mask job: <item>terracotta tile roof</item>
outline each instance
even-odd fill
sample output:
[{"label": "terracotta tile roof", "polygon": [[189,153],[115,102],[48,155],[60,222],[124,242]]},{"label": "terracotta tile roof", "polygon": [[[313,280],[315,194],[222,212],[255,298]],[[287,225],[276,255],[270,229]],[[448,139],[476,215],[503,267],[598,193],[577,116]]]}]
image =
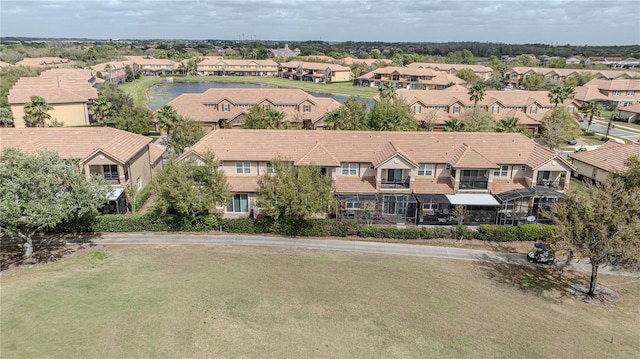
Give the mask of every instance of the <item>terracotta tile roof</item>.
[{"label": "terracotta tile roof", "polygon": [[239,66],[272,66],[276,67],[279,65],[274,61],[269,59],[265,60],[238,59],[225,59],[221,58],[214,58],[206,59],[198,63],[198,66],[222,66],[226,65]]},{"label": "terracotta tile roof", "polygon": [[592,86],[596,87],[600,90],[615,91],[615,90],[622,91],[640,91],[640,79],[593,79],[585,84],[586,88]]},{"label": "terracotta tile roof", "polygon": [[413,192],[417,194],[454,194],[454,190],[450,180],[446,178],[422,177],[416,177],[413,184]]},{"label": "terracotta tile roof", "polygon": [[15,66],[12,64],[1,61],[0,62],[0,69],[7,67]]},{"label": "terracotta tile roof", "polygon": [[497,164],[492,162],[465,143],[463,143],[459,148],[454,156],[451,160],[451,165],[455,168],[500,168]]},{"label": "terracotta tile roof", "polygon": [[305,165],[328,166],[333,166],[335,167],[340,166],[340,161],[335,158],[322,144],[317,142],[313,148],[294,163],[295,166]]},{"label": "terracotta tile roof", "polygon": [[375,177],[355,177],[342,176],[336,178],[335,183],[335,193],[377,193],[375,186]]},{"label": "terracotta tile roof", "polygon": [[640,77],[639,73],[631,71],[603,70],[573,69],[526,67],[514,67],[506,71],[506,73],[516,73],[520,75],[528,73],[539,73],[546,76],[546,75],[551,73],[566,77],[579,73],[589,73],[594,75],[599,78],[606,78],[610,79],[621,78],[635,78]]},{"label": "terracotta tile roof", "polygon": [[322,63],[306,62],[294,61],[283,63],[282,62],[281,67],[286,68],[296,68],[300,67],[304,69],[317,70],[324,70],[328,69],[334,72],[338,72],[345,71],[350,72],[351,70],[350,68],[340,65],[336,64]]},{"label": "terracotta tile roof", "polygon": [[420,63],[416,62],[416,63],[407,64],[407,67],[412,68],[429,68],[441,71],[445,71],[449,72],[454,71],[458,71],[464,69],[469,69],[477,73],[489,73],[493,72],[493,69],[489,67],[481,65],[459,64],[433,63]]},{"label": "terracotta tile roof", "polygon": [[[486,91],[483,100],[477,103],[481,106],[491,106],[498,103],[505,107],[523,107],[533,104],[537,104],[542,107],[552,107],[555,105],[550,102],[548,91]],[[396,91],[397,95],[405,99],[410,106],[418,102],[426,106],[449,106],[459,101],[463,106],[473,106],[474,102],[471,100],[466,88],[463,90],[457,91],[453,90],[437,91],[411,90],[400,90]],[[564,104],[567,105],[571,104],[578,105],[573,100],[567,99]]]},{"label": "terracotta tile roof", "polygon": [[403,158],[412,165],[417,168],[419,165],[414,160],[398,147],[391,142],[390,142],[385,146],[383,147],[382,151],[375,153],[372,163],[375,167],[378,167],[386,162],[395,156],[399,156]]},{"label": "terracotta tile roof", "polygon": [[35,67],[45,67],[62,66],[60,65],[69,66],[73,66],[75,63],[75,61],[58,57],[40,57],[38,58],[26,58],[16,63],[16,66]]},{"label": "terracotta tile roof", "polygon": [[628,106],[621,107],[617,110],[622,111],[636,113],[640,114],[640,103],[636,103]]},{"label": "terracotta tile roof", "polygon": [[149,143],[148,148],[149,146],[149,151],[150,161],[152,164],[154,163],[161,158],[165,151],[165,150],[161,148],[154,143]]},{"label": "terracotta tile roof", "polygon": [[143,149],[148,148],[152,138],[116,129],[105,127],[52,127],[48,128],[0,128],[0,149],[13,147],[32,154],[40,150],[46,149],[57,152],[63,159],[77,159],[82,162],[96,153],[101,152],[123,164],[129,160]]},{"label": "terracotta tile roof", "polygon": [[525,178],[509,179],[500,179],[494,178],[492,182],[491,188],[491,192],[495,194],[501,193],[516,189],[523,189],[528,188]]},{"label": "terracotta tile roof", "polygon": [[416,163],[444,164],[453,162],[456,156],[460,157],[461,146],[466,145],[484,158],[483,163],[499,164],[526,165],[535,168],[547,162],[554,160],[567,164],[570,168],[575,168],[554,152],[539,145],[524,135],[516,133],[477,133],[455,132],[385,132],[363,131],[319,131],[297,130],[253,130],[233,129],[212,131],[190,149],[201,154],[209,150],[213,151],[218,159],[225,161],[249,160],[254,161],[268,161],[278,157],[285,158],[295,162],[306,155],[318,142],[336,159],[342,162],[372,163],[377,154],[385,149],[391,142],[402,149]]},{"label": "terracotta tile roof", "polygon": [[371,66],[377,63],[381,63],[388,64],[392,63],[392,61],[388,59],[359,59],[351,57],[345,57],[342,61],[343,63],[347,65],[351,65],[355,63],[360,63],[364,64],[368,66]]},{"label": "terracotta tile roof", "polygon": [[623,162],[629,157],[634,156],[640,157],[640,143],[630,143],[628,144],[610,145],[606,146],[604,145],[594,150],[582,152],[573,153],[569,155],[570,158],[587,164],[609,172],[614,170],[619,171],[623,171],[627,169]]},{"label": "terracotta tile roof", "polygon": [[39,77],[23,77],[18,80],[9,91],[8,100],[10,104],[22,104],[30,101],[30,97],[35,95],[43,97],[49,104],[88,102],[93,99],[97,98],[97,89],[93,87],[92,82],[95,79],[90,70],[76,69],[54,69],[43,72]]},{"label": "terracotta tile roof", "polygon": [[606,100],[608,99],[607,95],[603,94],[596,86],[580,86],[575,88],[575,94],[574,99],[581,101]]},{"label": "terracotta tile roof", "polygon": [[229,184],[231,191],[236,192],[255,192],[259,189],[258,182],[259,176],[241,175],[243,176],[237,175],[226,175],[228,185]]}]

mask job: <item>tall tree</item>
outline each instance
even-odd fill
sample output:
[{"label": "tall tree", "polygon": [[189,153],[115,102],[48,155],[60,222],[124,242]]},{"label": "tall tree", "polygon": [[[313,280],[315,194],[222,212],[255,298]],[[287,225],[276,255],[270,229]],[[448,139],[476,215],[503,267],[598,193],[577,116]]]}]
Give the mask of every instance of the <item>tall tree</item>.
[{"label": "tall tree", "polygon": [[455,73],[455,76],[465,81],[470,82],[476,82],[480,80],[481,79],[473,70],[466,68],[460,70]]},{"label": "tall tree", "polygon": [[462,132],[465,126],[465,123],[458,118],[451,118],[453,119],[446,120],[444,124],[444,131],[447,132]]},{"label": "tall tree", "polygon": [[609,134],[612,127],[613,127],[612,122],[616,114],[618,107],[618,103],[615,101],[611,101],[608,106],[611,112],[607,125],[606,133],[605,136],[605,140],[609,140]]},{"label": "tall tree", "polygon": [[104,84],[98,88],[98,95],[106,98],[107,102],[112,104],[111,110],[113,119],[120,116],[122,112],[126,109],[132,109],[134,106],[134,102],[132,98],[126,93],[116,84]]},{"label": "tall tree", "polygon": [[51,115],[47,112],[54,108],[44,100],[46,99],[39,96],[30,96],[30,102],[24,103],[24,116],[25,126],[30,127],[45,127],[45,120],[51,119]]},{"label": "tall tree", "polygon": [[541,137],[551,149],[557,149],[562,144],[569,140],[578,136],[581,132],[580,127],[574,118],[573,114],[569,113],[567,109],[563,107],[558,107],[546,113],[541,122]]},{"label": "tall tree", "polygon": [[574,88],[566,86],[557,86],[550,90],[548,95],[551,103],[556,107],[560,104],[564,103],[565,100],[575,97],[575,92]]},{"label": "tall tree", "polygon": [[533,73],[535,74],[532,74],[522,82],[523,87],[527,90],[534,91],[543,89],[546,81],[544,75],[537,73]]},{"label": "tall tree", "polygon": [[54,152],[44,151],[35,156],[28,155],[13,148],[7,148],[0,153],[0,206],[2,213],[0,220],[0,228],[2,235],[15,236],[23,242],[24,258],[31,257],[33,252],[33,235],[48,228],[53,228],[60,223],[69,219],[80,219],[87,220],[98,213],[98,209],[107,201],[106,196],[110,187],[101,176],[89,181],[68,162],[62,159]]},{"label": "tall tree", "polygon": [[213,153],[204,153],[201,157],[194,155],[185,158],[178,162],[172,161],[155,177],[152,186],[152,190],[156,197],[154,204],[154,211],[161,213],[171,213],[183,216],[195,217],[202,214],[206,214],[220,206],[225,206],[231,200],[231,192],[223,170],[219,168],[219,164]]},{"label": "tall tree", "polygon": [[178,124],[180,120],[180,116],[179,116],[174,108],[169,105],[165,105],[156,111],[155,116],[158,122],[158,126],[166,132],[167,146],[170,147],[171,145],[171,134],[174,129]]},{"label": "tall tree", "polygon": [[90,109],[88,113],[92,115],[94,120],[106,127],[108,122],[111,118],[113,113],[112,109],[113,105],[109,102],[105,96],[98,96],[92,105],[91,109]]},{"label": "tall tree", "polygon": [[392,82],[385,82],[383,83],[382,83],[378,90],[378,92],[382,101],[388,101],[392,99],[396,98],[396,88],[394,83]]},{"label": "tall tree", "polygon": [[629,156],[623,163],[626,168],[624,171],[613,171],[611,175],[615,178],[618,178],[623,181],[626,190],[627,189],[636,188],[640,189],[640,156]]},{"label": "tall tree", "polygon": [[367,106],[364,102],[359,101],[354,98],[350,98],[337,110],[332,111],[325,116],[326,129],[331,130],[370,130]]},{"label": "tall tree", "polygon": [[472,108],[467,110],[466,110],[461,114],[459,118],[464,124],[462,130],[466,132],[492,132],[496,125],[493,115],[486,110],[482,108],[476,106]]},{"label": "tall tree", "polygon": [[9,123],[13,123],[14,120],[12,112],[10,108],[11,107],[0,107],[0,124],[6,128],[6,126],[7,128]]},{"label": "tall tree", "polygon": [[593,101],[592,101],[584,103],[580,108],[580,111],[586,115],[590,117],[589,118],[587,125],[587,131],[589,131],[590,127],[592,124],[594,116],[600,116],[601,112],[603,111],[603,107],[600,103]]},{"label": "tall tree", "polygon": [[260,205],[264,210],[266,215],[273,218],[283,217],[301,220],[317,214],[333,213],[336,207],[336,200],[332,188],[331,176],[321,175],[319,167],[313,166],[299,166],[294,168],[291,162],[280,159],[275,159],[270,162],[275,173],[266,174],[259,178],[258,183],[261,200]]},{"label": "tall tree", "polygon": [[133,107],[125,107],[114,120],[114,126],[119,129],[134,133],[145,135],[152,131],[153,127],[154,113],[149,108],[141,106],[137,106]]},{"label": "tall tree", "polygon": [[200,122],[195,121],[188,119],[183,119],[179,123],[174,130],[172,141],[175,151],[179,154],[184,152],[188,148],[192,146],[202,138],[206,134]]},{"label": "tall tree", "polygon": [[481,83],[476,83],[470,87],[468,91],[468,95],[470,96],[470,100],[474,102],[474,107],[477,106],[478,101],[482,101],[486,93],[486,91],[483,84]]},{"label": "tall tree", "polygon": [[509,117],[511,118],[506,118],[502,119],[497,123],[495,128],[496,132],[520,133],[524,133],[525,129],[520,123],[518,118],[514,117]]},{"label": "tall tree", "polygon": [[386,100],[376,101],[373,106],[369,115],[369,121],[371,130],[380,131],[417,131],[419,124],[409,106],[404,99],[398,97],[391,100]]},{"label": "tall tree", "polygon": [[254,105],[250,109],[245,115],[245,122],[240,126],[244,129],[277,129],[285,127],[283,120],[287,114],[283,112],[272,110],[265,110],[262,106]]},{"label": "tall tree", "polygon": [[598,184],[590,186],[590,190],[582,194],[570,194],[567,200],[551,207],[549,215],[555,225],[553,240],[556,245],[580,256],[589,259],[591,266],[591,278],[587,295],[594,296],[596,292],[599,268],[604,265],[610,265],[622,268],[637,268],[640,263],[640,199],[640,188],[636,187],[625,189],[623,181],[615,179],[602,185]]}]

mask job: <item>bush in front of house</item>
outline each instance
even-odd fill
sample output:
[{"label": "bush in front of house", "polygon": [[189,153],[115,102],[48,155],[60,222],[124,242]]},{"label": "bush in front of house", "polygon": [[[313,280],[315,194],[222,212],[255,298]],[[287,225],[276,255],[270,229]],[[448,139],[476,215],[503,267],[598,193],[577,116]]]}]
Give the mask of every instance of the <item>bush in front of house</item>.
[{"label": "bush in front of house", "polygon": [[545,241],[550,237],[554,227],[553,225],[545,224],[524,224],[517,227],[518,229],[518,240],[523,241]]},{"label": "bush in front of house", "polygon": [[500,242],[519,241],[518,231],[518,227],[513,226],[493,225],[489,225],[483,224],[479,226],[479,229],[475,237],[480,240],[489,241]]}]

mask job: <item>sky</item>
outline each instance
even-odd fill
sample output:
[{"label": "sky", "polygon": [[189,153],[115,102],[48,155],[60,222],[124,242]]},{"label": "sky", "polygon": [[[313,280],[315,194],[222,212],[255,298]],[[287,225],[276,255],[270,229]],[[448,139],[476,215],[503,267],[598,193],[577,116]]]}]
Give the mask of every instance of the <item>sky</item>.
[{"label": "sky", "polygon": [[470,41],[511,43],[516,44],[528,43],[586,45],[640,45],[640,0],[545,0],[529,1],[511,0],[495,1],[473,0],[47,0],[0,0],[0,36],[9,36],[108,39],[193,39],[306,41],[310,40],[337,41],[427,42]]}]

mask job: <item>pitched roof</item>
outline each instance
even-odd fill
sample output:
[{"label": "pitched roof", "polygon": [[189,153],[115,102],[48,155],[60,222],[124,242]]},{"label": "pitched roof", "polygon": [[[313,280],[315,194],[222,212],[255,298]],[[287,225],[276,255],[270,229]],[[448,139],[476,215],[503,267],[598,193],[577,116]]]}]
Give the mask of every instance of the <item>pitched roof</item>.
[{"label": "pitched roof", "polygon": [[255,192],[259,189],[258,182],[259,176],[235,175],[227,175],[226,178],[232,192]]},{"label": "pitched roof", "polygon": [[453,167],[458,168],[492,168],[496,169],[500,167],[495,163],[489,160],[480,153],[464,142],[458,149],[455,154],[450,163]]},{"label": "pitched roof", "polygon": [[9,148],[17,148],[28,153],[34,154],[41,150],[49,150],[57,152],[62,159],[77,159],[82,162],[86,159],[99,152],[107,155],[124,164],[142,150],[148,147],[151,142],[151,138],[108,127],[51,127],[49,128],[0,128],[0,149]]},{"label": "pitched roof", "polygon": [[459,64],[433,63],[423,63],[417,62],[406,65],[410,68],[429,68],[438,70],[443,71],[458,71],[464,69],[468,69],[474,72],[479,73],[490,73],[494,70],[489,67],[481,65]]},{"label": "pitched roof", "polygon": [[628,106],[621,107],[620,106],[619,111],[631,112],[640,114],[640,103],[636,103]]},{"label": "pitched roof", "polygon": [[418,164],[402,150],[391,142],[390,142],[379,152],[375,153],[372,163],[375,167],[377,167],[386,162],[392,158],[396,156],[400,156],[408,162],[415,167],[418,167]]},{"label": "pitched roof", "polygon": [[596,149],[590,151],[573,153],[569,155],[570,158],[587,164],[609,172],[612,171],[623,171],[627,168],[624,164],[624,162],[628,157],[637,156],[640,158],[640,143],[628,143],[630,144],[606,145],[608,146],[603,145]]},{"label": "pitched roof", "polygon": [[340,162],[318,141],[313,148],[295,162],[294,165],[298,166],[303,165],[332,166],[339,166]]},{"label": "pitched roof", "polygon": [[450,180],[446,178],[424,177],[416,177],[413,184],[413,192],[417,194],[454,194],[454,190]]},{"label": "pitched roof", "polygon": [[317,70],[324,70],[329,69],[335,72],[346,71],[350,72],[351,70],[350,68],[337,64],[323,63],[305,62],[295,61],[283,63],[280,65],[283,67],[296,68],[300,67],[304,69]]},{"label": "pitched roof", "polygon": [[341,176],[336,178],[335,183],[336,193],[377,193],[375,182],[375,177],[358,177]]},{"label": "pitched roof", "polygon": [[597,87],[599,90],[616,91],[640,91],[640,79],[593,79],[585,84],[586,87],[593,86]]},{"label": "pitched roof", "polygon": [[71,60],[58,57],[40,57],[36,58],[26,58],[16,63],[16,66],[37,67],[49,67],[61,65],[70,66],[74,66],[75,62]]},{"label": "pitched roof", "polygon": [[[234,129],[212,131],[190,149],[200,154],[210,150],[222,161],[269,161],[275,158],[281,157],[295,162],[305,157],[318,142],[336,159],[343,162],[373,163],[378,154],[388,150],[390,141],[397,148],[401,147],[406,156],[417,163],[447,164],[457,160],[461,165],[467,165],[465,157],[478,156],[483,165],[507,164],[520,165],[524,164],[536,168],[549,161],[554,160],[564,163],[571,168],[575,168],[554,152],[539,145],[524,135],[515,133],[422,132],[331,131],[285,130],[252,130]],[[474,150],[462,156],[460,152],[463,144]]]},{"label": "pitched roof", "polygon": [[[449,106],[455,102],[459,102],[465,106],[473,106],[474,102],[470,99],[467,88],[456,91],[455,89],[440,91],[408,90],[400,90],[396,91],[397,95],[405,99],[410,106],[418,102],[428,106]],[[552,107],[555,105],[550,102],[549,91],[519,91],[486,91],[483,100],[477,103],[481,106],[490,106],[497,102],[501,104],[505,107],[522,107],[531,105],[536,103],[543,107]],[[563,104],[569,104],[574,101],[568,98]]]},{"label": "pitched roof", "polygon": [[18,80],[9,91],[8,100],[10,104],[22,104],[30,101],[30,97],[35,95],[43,97],[49,104],[87,102],[90,100],[97,98],[97,89],[93,87],[92,83],[95,79],[91,70],[75,69],[53,69],[41,73],[39,77],[23,77]]}]

